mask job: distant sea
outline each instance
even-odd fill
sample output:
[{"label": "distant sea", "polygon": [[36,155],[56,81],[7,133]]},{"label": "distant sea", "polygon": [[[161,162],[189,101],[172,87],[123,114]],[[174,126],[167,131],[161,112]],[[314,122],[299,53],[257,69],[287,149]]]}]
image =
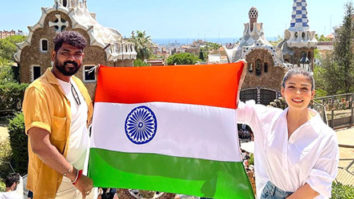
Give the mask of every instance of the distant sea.
[{"label": "distant sea", "polygon": [[[160,38],[154,39],[153,37],[152,42],[161,46],[168,46],[166,45],[173,46],[178,46],[188,44],[194,43],[193,42],[198,40],[202,40],[210,42],[217,43],[224,45],[230,43],[235,43],[239,41],[239,38],[235,38],[237,37],[233,38],[168,38],[158,39]],[[277,40],[277,37],[267,37],[268,42],[269,41],[273,41]]]}]

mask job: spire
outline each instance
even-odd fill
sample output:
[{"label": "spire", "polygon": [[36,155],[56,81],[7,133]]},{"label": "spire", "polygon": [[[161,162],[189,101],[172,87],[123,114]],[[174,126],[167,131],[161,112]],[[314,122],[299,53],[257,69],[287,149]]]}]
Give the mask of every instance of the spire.
[{"label": "spire", "polygon": [[309,30],[308,20],[307,15],[307,5],[306,0],[294,0],[293,7],[292,17],[289,30],[294,31],[305,31]]},{"label": "spire", "polygon": [[257,23],[258,14],[258,10],[254,7],[252,7],[249,11],[249,16],[250,24],[249,22],[251,31],[253,31],[253,27],[255,24],[256,23]]}]

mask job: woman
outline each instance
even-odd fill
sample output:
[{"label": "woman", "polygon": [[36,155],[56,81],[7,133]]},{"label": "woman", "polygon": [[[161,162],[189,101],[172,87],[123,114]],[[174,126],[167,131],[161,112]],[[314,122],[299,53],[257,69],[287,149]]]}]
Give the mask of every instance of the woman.
[{"label": "woman", "polygon": [[281,93],[288,105],[288,108],[284,110],[268,107],[261,105],[256,105],[253,100],[246,103],[240,102],[237,111],[238,123],[244,123],[249,125],[254,133],[255,137],[255,168],[257,192],[258,198],[302,198],[330,198],[331,194],[331,185],[337,174],[338,158],[338,146],[335,132],[324,123],[318,113],[308,107],[315,94],[314,86],[314,80],[312,74],[301,69],[297,68],[287,72],[283,79]]}]

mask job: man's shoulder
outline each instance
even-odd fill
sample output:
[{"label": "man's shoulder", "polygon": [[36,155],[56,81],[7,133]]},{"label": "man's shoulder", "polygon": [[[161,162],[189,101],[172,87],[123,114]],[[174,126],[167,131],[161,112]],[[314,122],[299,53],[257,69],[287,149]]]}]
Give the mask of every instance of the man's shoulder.
[{"label": "man's shoulder", "polygon": [[[76,84],[80,84],[80,86],[84,86],[84,83],[82,81],[82,80],[74,75],[72,76],[72,78]],[[78,85],[79,86],[79,85]]]}]

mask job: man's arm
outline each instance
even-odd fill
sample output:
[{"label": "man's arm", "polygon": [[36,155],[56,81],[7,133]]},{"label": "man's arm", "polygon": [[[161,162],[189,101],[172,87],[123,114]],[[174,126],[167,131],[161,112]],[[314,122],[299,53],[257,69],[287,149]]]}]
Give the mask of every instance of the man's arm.
[{"label": "man's arm", "polygon": [[[50,133],[43,129],[34,127],[28,130],[28,134],[31,145],[32,151],[47,165],[61,174],[66,175],[71,181],[75,180],[78,171],[71,165],[57,149],[55,146],[51,144],[50,139]],[[84,197],[90,192],[93,186],[93,183],[91,179],[83,175],[82,175],[74,186],[81,192]]]}]

